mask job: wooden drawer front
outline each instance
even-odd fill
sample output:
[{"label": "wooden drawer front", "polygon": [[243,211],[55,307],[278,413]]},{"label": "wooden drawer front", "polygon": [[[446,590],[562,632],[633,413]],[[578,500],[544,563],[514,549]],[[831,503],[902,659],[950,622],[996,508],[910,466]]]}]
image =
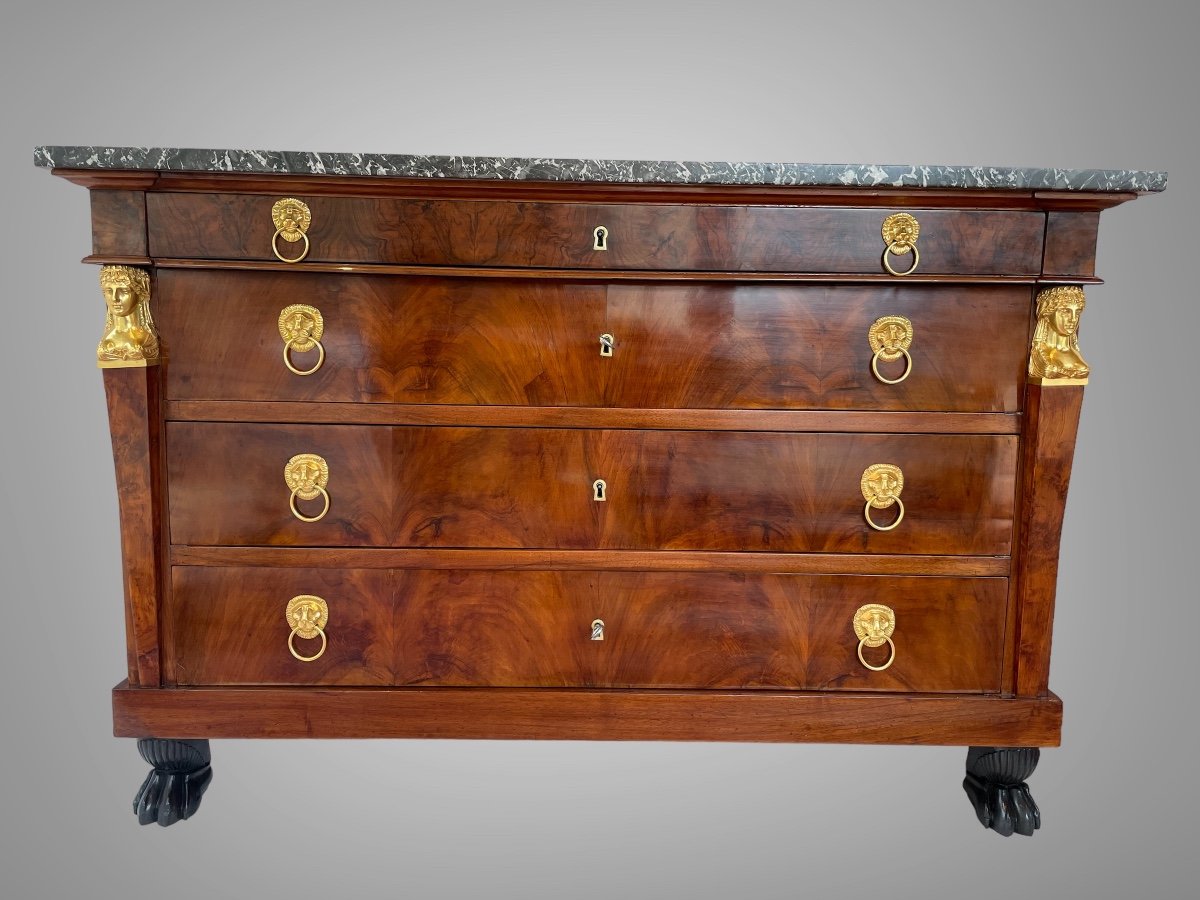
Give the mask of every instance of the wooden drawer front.
[{"label": "wooden drawer front", "polygon": [[[502,201],[442,201],[300,196],[311,209],[310,250],[305,261],[475,266],[718,271],[776,271],[883,274],[881,225],[891,209],[878,208],[591,204]],[[154,257],[273,260],[271,207],[279,197],[268,195],[151,193],[146,196],[150,253]],[[908,209],[919,221],[920,274],[1034,274],[1040,271],[1045,215],[1038,212],[998,210]],[[596,226],[608,228],[607,250],[594,250]],[[894,265],[908,267],[912,256],[900,257]],[[288,245],[286,254],[297,255],[299,245]]]},{"label": "wooden drawer front", "polygon": [[[175,567],[171,605],[175,684],[331,684],[520,687],[768,688],[979,692],[998,690],[1007,580],[984,578],[745,575],[717,573],[506,571],[396,571]],[[290,655],[284,611],[291,596],[314,593],[328,603],[327,649],[318,661],[302,662]],[[883,672],[870,671],[859,662],[852,622],[856,609],[867,603],[884,603],[895,611],[895,662]],[[884,665],[889,647],[863,650],[867,662]],[[300,654],[313,655],[319,640],[294,640]],[[603,640],[591,639],[596,619],[603,621]]]},{"label": "wooden drawer front", "polygon": [[[1018,411],[1029,349],[1031,294],[1028,287],[964,286],[830,286],[636,283],[611,285],[608,298],[608,330],[616,340],[605,397],[611,406],[643,408],[788,408],[1011,412]],[[906,317],[912,324],[911,372],[900,384],[885,384],[872,373],[873,350],[868,335],[873,323],[886,316]],[[883,378],[901,379],[906,363],[903,359],[877,363]]]},{"label": "wooden drawer front", "polygon": [[[1017,438],[991,435],[864,435],[428,427],[256,425],[175,422],[168,425],[171,540],[178,544],[610,549],[671,549],[1007,555],[1010,547]],[[290,457],[302,453],[320,454],[329,464],[330,511],[319,523],[302,523],[290,513],[283,470]],[[860,481],[865,468],[880,462],[901,467],[906,519],[893,531],[873,531],[864,521]],[[604,502],[594,500],[594,480],[606,481]],[[896,508],[876,514],[881,524],[892,522]],[[320,510],[319,500],[300,506],[310,516]]]},{"label": "wooden drawer front", "polygon": [[[160,270],[155,315],[170,357],[165,376],[170,400],[275,400],[648,408],[856,409],[1007,412],[1018,411],[1029,344],[1031,296],[1027,287],[896,285],[877,286],[755,285],[642,283],[610,285],[509,279],[432,278],[262,272],[188,271]],[[324,361],[315,373],[303,376],[287,371],[278,323],[281,311],[300,302],[322,314]],[[911,372],[900,384],[885,384],[872,374],[871,325],[886,316],[902,316],[912,321]],[[292,353],[293,366],[303,370],[317,364],[318,352]],[[598,337],[605,332],[615,336],[613,357],[601,357]],[[906,362],[879,363],[883,377],[900,378]]]},{"label": "wooden drawer front", "polygon": [[[393,576],[387,571],[330,569],[173,567],[169,616],[174,665],[167,673],[179,684],[313,684],[380,685],[393,683]],[[285,615],[289,600],[298,595],[317,595],[328,603],[327,648],[319,659],[307,663],[296,659],[287,648],[290,629]],[[296,638],[293,644],[300,655],[313,656],[320,648],[320,640]]]},{"label": "wooden drawer front", "polygon": [[[740,575],[722,573],[407,571],[399,573],[395,671],[398,684],[424,685],[756,688],[943,691],[998,691],[1007,580],[899,577]],[[860,664],[852,622],[855,611],[866,603],[886,603],[896,611],[896,661],[884,672],[872,672]],[[874,666],[887,662],[887,646],[863,652]],[[604,640],[591,640],[594,620],[604,621]]]},{"label": "wooden drawer front", "polygon": [[[171,355],[166,372],[167,397],[184,400],[278,400],[558,406],[602,404],[606,359],[600,358],[598,336],[605,331],[605,286],[580,283],[309,274],[292,271],[268,272],[189,271],[160,269],[154,316]],[[299,376],[286,369],[278,322],[281,312],[294,303],[315,307],[323,318],[325,359],[315,374]],[[295,368],[310,369],[317,361],[317,350],[292,355]]]}]

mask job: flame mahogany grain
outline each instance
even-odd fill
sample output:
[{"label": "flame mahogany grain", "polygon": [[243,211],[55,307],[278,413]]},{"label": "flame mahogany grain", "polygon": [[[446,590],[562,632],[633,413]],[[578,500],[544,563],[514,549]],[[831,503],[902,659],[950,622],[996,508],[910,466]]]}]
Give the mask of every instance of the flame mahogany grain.
[{"label": "flame mahogany grain", "polygon": [[[166,379],[170,400],[245,400],[553,407],[749,409],[838,409],[1012,413],[1018,411],[1027,355],[1031,292],[1028,286],[624,284],[414,277],[393,278],[305,273],[164,270],[160,272],[155,320],[172,351]],[[285,369],[277,321],[281,310],[293,303],[311,304],[324,315],[326,360],[314,375],[298,376]],[[872,375],[868,328],[883,315],[904,315],[914,322],[913,371],[902,384],[886,385]],[[614,333],[617,345],[611,358],[600,357],[598,335]],[[904,363],[881,363],[887,377],[900,377]],[[313,351],[293,356],[297,368],[315,364]]]},{"label": "flame mahogany grain", "polygon": [[[258,425],[171,422],[168,427],[172,543],[180,544],[671,550],[726,550],[1006,555],[1010,550],[1017,443],[1016,437],[979,435],[858,435],[545,429]],[[319,523],[302,523],[289,512],[283,466],[296,453],[317,453],[330,464],[330,513]],[[880,461],[897,464],[905,474],[905,522],[889,532],[872,531],[864,521],[860,479],[865,468]],[[591,485],[599,477],[607,482],[607,501],[594,502]],[[299,506],[309,516],[321,510],[318,500]],[[880,525],[893,521],[895,508],[878,513]]]},{"label": "flame mahogany grain", "polygon": [[[825,690],[978,692],[999,690],[1001,648],[993,639],[1004,618],[1007,579],[775,575],[647,572],[365,570],[175,567],[172,612],[176,633],[174,684],[377,684],[512,687],[792,688]],[[896,660],[885,672],[872,672],[861,665],[851,624],[856,608],[885,596],[897,613]],[[328,650],[315,662],[298,662],[288,651],[284,607],[297,594],[316,594],[329,602]],[[590,640],[590,623],[600,617],[606,624],[604,641]],[[887,662],[888,649],[863,650],[872,665]],[[317,642],[296,639],[304,655],[316,653]]]},{"label": "flame mahogany grain", "polygon": [[[883,272],[881,225],[887,210],[846,207],[729,206],[559,203],[495,200],[420,200],[300,196],[312,210],[311,262],[359,262],[606,269],[775,271],[868,273]],[[150,193],[147,197],[151,257],[273,260],[271,206],[276,198],[246,194]],[[932,209],[909,209],[921,223],[921,271],[929,273],[1030,275],[1040,271],[1045,214],[1031,211]],[[609,229],[608,251],[593,250],[593,229],[601,224]]]}]

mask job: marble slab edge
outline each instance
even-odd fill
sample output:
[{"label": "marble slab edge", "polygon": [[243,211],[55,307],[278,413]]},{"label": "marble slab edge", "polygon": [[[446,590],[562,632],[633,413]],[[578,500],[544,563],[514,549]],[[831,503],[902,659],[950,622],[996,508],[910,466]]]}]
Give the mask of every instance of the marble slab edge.
[{"label": "marble slab edge", "polygon": [[394,177],[405,178],[702,185],[747,185],[1050,190],[1098,192],[1160,192],[1166,187],[1167,173],[1134,170],[835,164],[607,160],[294,152],[235,150],[73,146],[41,146],[34,149],[34,165],[55,168]]}]

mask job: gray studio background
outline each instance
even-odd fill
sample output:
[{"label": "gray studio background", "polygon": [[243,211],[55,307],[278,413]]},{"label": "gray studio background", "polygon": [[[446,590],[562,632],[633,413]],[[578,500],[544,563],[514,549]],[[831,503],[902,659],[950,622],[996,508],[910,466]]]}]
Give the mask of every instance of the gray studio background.
[{"label": "gray studio background", "polygon": [[[3,109],[0,224],[4,287],[0,308],[0,698],[0,897],[98,897],[732,898],[839,897],[1193,896],[1197,795],[1195,549],[1200,520],[1196,482],[1198,186],[1196,174],[1199,5],[1187,2],[831,3],[489,3],[117,3],[7,3],[0,15]],[[1064,747],[1046,752],[1032,783],[1045,825],[1032,841],[983,831],[961,790],[963,749],[805,745],[468,742],[213,742],[215,778],[197,818],[169,829],[138,828],[129,803],[146,770],[131,741],[111,738],[109,691],[125,669],[115,493],[104,400],[93,353],[104,315],[94,269],[77,262],[90,251],[87,192],[31,166],[37,143],[96,144],[586,157],[1127,167],[1170,170],[1168,190],[1103,214],[1098,267],[1107,284],[1089,290],[1081,346],[1092,367],[1064,533],[1052,687],[1065,699]]]}]

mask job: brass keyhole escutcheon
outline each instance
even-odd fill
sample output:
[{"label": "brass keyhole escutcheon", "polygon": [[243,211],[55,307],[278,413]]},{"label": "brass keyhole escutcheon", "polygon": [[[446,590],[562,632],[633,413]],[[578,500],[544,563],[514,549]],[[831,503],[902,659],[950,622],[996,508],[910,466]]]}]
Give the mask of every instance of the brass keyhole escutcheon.
[{"label": "brass keyhole escutcheon", "polygon": [[[904,478],[902,470],[897,465],[880,463],[869,466],[864,472],[860,482],[862,495],[866,501],[864,516],[869,526],[878,531],[889,531],[897,527],[904,518],[905,508],[900,496],[904,486]],[[871,509],[886,509],[894,505],[898,505],[898,515],[890,525],[881,525],[872,520]]]},{"label": "brass keyhole escutcheon", "polygon": [[[306,257],[310,249],[310,242],[307,234],[312,218],[311,211],[307,204],[297,198],[282,198],[272,206],[271,217],[276,229],[272,238],[271,244],[274,255],[281,261],[288,263],[298,263]],[[282,236],[285,243],[303,242],[302,252],[296,257],[286,257],[280,251],[279,240]]]},{"label": "brass keyhole escutcheon", "polygon": [[[890,667],[895,660],[896,650],[892,637],[896,623],[895,612],[890,607],[880,604],[868,604],[859,608],[853,618],[852,627],[859,640],[857,655],[860,661],[865,667],[873,671],[882,671]],[[890,648],[890,654],[887,661],[882,666],[876,666],[867,662],[863,654],[864,648],[877,648],[886,643]]]},{"label": "brass keyhole escutcheon", "polygon": [[[888,272],[895,276],[905,276],[915,271],[919,263],[919,253],[916,244],[921,229],[916,218],[908,213],[894,213],[884,219],[881,230],[883,239],[886,246],[882,259],[883,265]],[[914,254],[911,266],[905,270],[897,270],[891,265],[890,256],[905,256],[910,253]]]},{"label": "brass keyhole escutcheon", "polygon": [[[874,354],[871,361],[871,371],[880,382],[891,385],[903,382],[911,374],[913,363],[909,350],[914,336],[912,321],[903,316],[893,315],[879,318],[869,327],[868,340]],[[904,357],[905,367],[901,375],[894,379],[887,378],[880,373],[878,366],[879,362],[892,362]]]},{"label": "brass keyhole escutcheon", "polygon": [[612,357],[615,340],[613,334],[605,333],[599,336],[600,348],[600,355],[603,357]]},{"label": "brass keyhole escutcheon", "polygon": [[[319,455],[306,453],[293,456],[286,465],[284,471],[285,482],[291,491],[289,506],[292,513],[297,519],[307,523],[319,522],[329,511],[331,500],[326,488],[329,480],[329,466],[325,459]],[[320,496],[324,502],[321,512],[315,516],[307,516],[300,512],[297,506],[297,500],[308,501],[314,500]]]},{"label": "brass keyhole escutcheon", "polygon": [[591,635],[590,640],[595,641],[603,641],[604,639],[605,622],[601,619],[595,619],[591,624]]},{"label": "brass keyhole escutcheon", "polygon": [[594,239],[593,248],[594,251],[604,251],[608,250],[607,243],[609,233],[607,227],[600,225],[595,228],[593,232]]},{"label": "brass keyhole escutcheon", "polygon": [[[325,351],[321,341],[324,331],[323,316],[317,308],[302,304],[294,304],[284,308],[281,312],[278,321],[278,329],[284,342],[283,357],[286,367],[296,375],[305,376],[313,374],[320,369],[325,359]],[[292,361],[291,352],[304,353],[314,350],[318,351],[317,360],[311,368],[302,370],[297,368]]]},{"label": "brass keyhole escutcheon", "polygon": [[605,480],[598,479],[593,482],[593,499],[597,502],[606,502],[607,496],[607,485]]},{"label": "brass keyhole escutcheon", "polygon": [[[290,652],[298,661],[311,662],[321,657],[327,648],[327,639],[325,633],[328,623],[328,604],[323,598],[313,595],[299,595],[292,598],[286,606],[285,618],[291,630],[287,643]],[[296,649],[294,642],[296,637],[309,640],[319,637],[321,642],[319,650],[313,656],[303,656]]]}]

